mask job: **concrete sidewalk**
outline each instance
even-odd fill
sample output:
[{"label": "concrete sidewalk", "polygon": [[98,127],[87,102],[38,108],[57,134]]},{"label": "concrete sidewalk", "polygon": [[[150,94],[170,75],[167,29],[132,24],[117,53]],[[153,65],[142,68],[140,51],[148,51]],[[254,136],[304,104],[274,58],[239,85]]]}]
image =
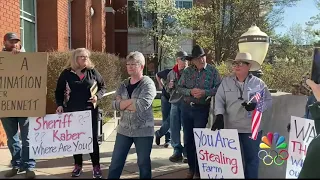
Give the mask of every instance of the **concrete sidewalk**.
[{"label": "concrete sidewalk", "polygon": [[[152,172],[153,178],[185,178],[187,171],[187,164],[181,163],[171,163],[168,159],[172,154],[173,150],[172,147],[166,148],[154,144],[151,155],[152,167]],[[37,160],[37,164],[36,173],[38,179],[43,178],[71,178],[71,172],[73,169],[73,159],[72,155],[67,157],[62,157],[46,159]],[[111,162],[111,158],[113,149],[114,148],[116,132],[114,130],[107,140],[100,145],[100,158],[101,166],[103,173],[103,178],[106,178],[108,173],[108,169]],[[130,149],[127,159],[121,178],[139,178],[139,169],[137,165],[137,157],[134,145]],[[4,178],[4,172],[10,169],[9,165],[11,158],[8,148],[0,148],[0,178]],[[92,178],[92,168],[91,163],[89,159],[89,155],[84,155],[83,169],[84,171],[80,178]],[[24,173],[14,176],[14,179],[20,178],[24,178]],[[164,137],[160,140],[164,141]],[[159,127],[154,128],[158,129]]]}]

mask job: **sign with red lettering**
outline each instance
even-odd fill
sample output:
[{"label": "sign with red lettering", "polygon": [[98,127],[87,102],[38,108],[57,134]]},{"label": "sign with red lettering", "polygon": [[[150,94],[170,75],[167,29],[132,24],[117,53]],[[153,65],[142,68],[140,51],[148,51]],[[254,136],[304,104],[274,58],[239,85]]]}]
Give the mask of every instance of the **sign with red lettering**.
[{"label": "sign with red lettering", "polygon": [[209,179],[240,178],[244,178],[244,175],[242,161],[240,145],[239,141],[238,132],[236,129],[225,129],[214,131],[204,128],[194,128],[194,137],[198,160],[199,168],[201,179]]},{"label": "sign with red lettering", "polygon": [[300,172],[302,168],[308,147],[310,143],[317,135],[314,123],[314,120],[291,116],[291,129],[289,135],[289,147],[288,149],[289,157],[287,161],[286,178],[287,179],[298,178]]},{"label": "sign with red lettering", "polygon": [[35,117],[29,118],[29,150],[30,158],[35,159],[39,159],[45,157],[54,157],[66,155],[80,154],[84,154],[93,153],[92,125],[91,112],[89,109],[88,111],[84,111],[72,112],[60,114],[53,114],[47,115],[43,117]]}]

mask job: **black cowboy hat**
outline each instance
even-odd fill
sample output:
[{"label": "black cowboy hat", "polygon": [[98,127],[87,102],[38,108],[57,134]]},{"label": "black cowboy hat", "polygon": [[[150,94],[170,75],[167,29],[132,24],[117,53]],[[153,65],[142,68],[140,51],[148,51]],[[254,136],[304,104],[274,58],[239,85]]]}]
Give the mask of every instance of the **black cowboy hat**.
[{"label": "black cowboy hat", "polygon": [[196,58],[198,58],[206,55],[203,49],[203,48],[198,45],[195,45],[192,50],[192,54],[186,57],[187,58],[185,59],[190,61]]}]

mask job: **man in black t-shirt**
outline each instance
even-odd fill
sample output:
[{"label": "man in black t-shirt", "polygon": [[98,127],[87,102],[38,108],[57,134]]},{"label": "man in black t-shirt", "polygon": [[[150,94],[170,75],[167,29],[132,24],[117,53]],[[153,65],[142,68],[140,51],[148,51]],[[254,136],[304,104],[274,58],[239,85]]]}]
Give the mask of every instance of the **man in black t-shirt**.
[{"label": "man in black t-shirt", "polygon": [[164,147],[168,148],[170,141],[170,134],[169,130],[170,126],[170,115],[171,105],[169,102],[170,94],[165,90],[164,85],[165,87],[164,82],[166,81],[168,73],[173,69],[166,69],[162,71],[161,71],[156,74],[156,78],[160,88],[162,89],[161,101],[162,119],[162,125],[160,129],[155,132],[155,140],[157,145],[160,145],[160,140],[162,136],[165,136],[165,142]]}]

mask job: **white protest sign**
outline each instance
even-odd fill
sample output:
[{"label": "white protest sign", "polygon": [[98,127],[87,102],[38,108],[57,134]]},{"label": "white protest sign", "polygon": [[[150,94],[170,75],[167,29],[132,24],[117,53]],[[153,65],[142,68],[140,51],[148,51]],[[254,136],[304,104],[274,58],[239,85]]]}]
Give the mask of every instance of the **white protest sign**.
[{"label": "white protest sign", "polygon": [[310,143],[316,136],[317,135],[313,120],[297,117],[291,116],[291,128],[289,136],[289,147],[288,149],[289,157],[287,161],[286,178],[298,178],[300,172],[303,165],[307,150],[308,147]]},{"label": "white protest sign", "polygon": [[93,152],[92,126],[91,111],[84,111],[72,112],[60,114],[51,114],[44,117],[33,117],[29,118],[29,135],[30,143],[29,150],[30,158],[34,159],[38,159],[46,157],[54,157],[66,155],[81,154],[85,154]]},{"label": "white protest sign", "polygon": [[211,131],[210,129],[202,128],[194,128],[194,137],[198,160],[199,168],[201,179],[210,179],[233,178],[244,178],[244,175],[242,161],[240,145],[239,141],[238,132],[236,129],[225,129],[217,131]]}]

